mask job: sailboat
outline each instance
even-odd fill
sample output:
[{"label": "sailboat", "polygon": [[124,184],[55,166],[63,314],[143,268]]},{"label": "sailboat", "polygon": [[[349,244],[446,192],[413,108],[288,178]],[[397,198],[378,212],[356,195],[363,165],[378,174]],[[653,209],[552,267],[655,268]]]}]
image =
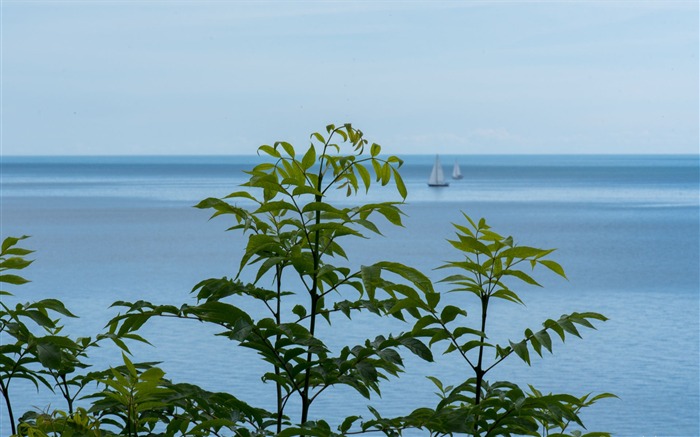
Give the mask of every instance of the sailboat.
[{"label": "sailboat", "polygon": [[443,170],[438,155],[436,155],[435,161],[428,183],[429,187],[444,187],[449,186],[449,183],[445,181]]},{"label": "sailboat", "polygon": [[455,159],[455,161],[452,174],[452,179],[458,180],[463,178],[458,162]]}]

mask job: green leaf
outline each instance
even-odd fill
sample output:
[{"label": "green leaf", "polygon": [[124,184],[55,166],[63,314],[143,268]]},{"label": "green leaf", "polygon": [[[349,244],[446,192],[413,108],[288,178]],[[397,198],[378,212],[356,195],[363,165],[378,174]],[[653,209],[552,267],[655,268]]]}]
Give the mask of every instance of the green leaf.
[{"label": "green leaf", "polygon": [[530,343],[532,347],[539,356],[542,357],[542,345],[532,331],[528,328],[529,329],[526,329],[524,333],[527,342],[528,338]]},{"label": "green leaf", "polygon": [[133,364],[123,352],[122,354],[122,358],[127,370],[131,376],[135,378],[138,374],[137,370]]},{"label": "green leaf", "polygon": [[525,362],[529,365],[531,365],[528,348],[527,349],[527,344],[523,341],[516,343],[508,341],[513,351]]},{"label": "green leaf", "polygon": [[7,249],[15,245],[21,240],[28,238],[30,238],[26,235],[25,235],[21,237],[6,237],[3,241],[1,248],[1,252],[3,256],[7,253]]},{"label": "green leaf", "polygon": [[311,144],[302,159],[302,167],[305,171],[306,170],[312,167],[314,164],[316,160],[316,152],[315,148],[313,144]]},{"label": "green leaf", "polygon": [[255,197],[251,194],[249,192],[243,191],[237,191],[229,194],[224,197],[225,198],[243,198],[255,201],[257,201]]},{"label": "green leaf", "polygon": [[43,299],[31,305],[31,308],[35,306],[54,311],[58,313],[69,317],[76,318],[77,316],[70,312],[60,300],[54,299]]},{"label": "green leaf", "polygon": [[302,305],[295,305],[293,309],[291,311],[301,319],[305,317],[306,317],[307,313],[306,308]]},{"label": "green leaf", "polygon": [[439,322],[434,316],[430,315],[426,315],[422,317],[414,324],[414,325],[412,332],[416,333],[422,330],[426,327],[432,324],[438,323]]},{"label": "green leaf", "polygon": [[0,267],[4,269],[9,269],[20,270],[30,265],[34,261],[28,260],[23,259],[25,258],[17,257],[12,257],[4,259],[0,262]]},{"label": "green leaf", "polygon": [[428,347],[418,339],[413,337],[403,337],[399,339],[400,343],[407,348],[416,355],[426,361],[431,362],[433,361],[433,357],[432,353]]},{"label": "green leaf", "polygon": [[375,292],[379,285],[382,283],[381,278],[381,269],[377,266],[371,265],[373,266],[361,266],[361,276],[364,287],[370,300],[375,300]]},{"label": "green leaf", "polygon": [[373,232],[377,234],[382,235],[381,231],[379,229],[374,223],[368,220],[358,219],[356,219],[356,223]]},{"label": "green leaf", "polygon": [[545,328],[550,329],[551,329],[557,333],[562,341],[565,341],[565,333],[561,326],[560,326],[558,322],[551,319],[547,319],[544,323]]},{"label": "green leaf", "polygon": [[503,288],[498,290],[491,294],[492,297],[502,299],[523,305],[525,305],[523,301],[519,297],[516,293],[508,289]]},{"label": "green leaf", "polygon": [[258,213],[271,212],[277,214],[283,214],[287,211],[293,211],[297,208],[291,203],[284,201],[270,201],[262,204],[255,212]]},{"label": "green leaf", "polygon": [[435,309],[439,303],[442,296],[438,293],[426,293],[425,298],[426,296],[426,301],[430,309]]},{"label": "green leaf", "polygon": [[258,153],[259,155],[261,151],[262,152],[272,157],[279,158],[281,157],[279,151],[272,147],[268,145],[263,145],[258,148]]},{"label": "green leaf", "polygon": [[214,301],[209,301],[197,306],[188,307],[184,310],[184,314],[191,314],[196,316],[202,320],[229,326],[235,326],[242,322],[251,325],[253,321],[246,312],[230,304]]},{"label": "green leaf", "polygon": [[607,317],[601,314],[593,312],[585,312],[583,313],[574,313],[571,315],[576,315],[577,318],[593,319],[605,322],[609,320]]},{"label": "green leaf", "polygon": [[6,274],[1,274],[0,277],[0,282],[2,282],[17,285],[21,285],[30,282],[30,281],[22,277],[16,275]]},{"label": "green leaf", "polygon": [[460,346],[460,350],[463,352],[468,352],[468,351],[478,347],[493,347],[488,343],[486,343],[480,340],[471,340],[466,342]]},{"label": "green leaf", "polygon": [[361,179],[362,179],[365,189],[366,193],[367,192],[370,186],[371,182],[371,177],[369,172],[366,167],[360,164],[357,164],[354,168],[356,169],[359,174]]},{"label": "green leaf", "polygon": [[400,210],[392,205],[384,204],[378,206],[377,211],[385,217],[388,221],[394,225],[398,226],[402,226]]},{"label": "green leaf", "polygon": [[384,163],[382,166],[381,171],[381,184],[382,186],[387,185],[391,178],[392,171],[391,173],[392,169],[388,163]]},{"label": "green leaf", "polygon": [[344,434],[345,433],[349,431],[352,426],[352,424],[362,418],[359,416],[350,416],[346,418],[338,428],[339,431]]},{"label": "green leaf", "polygon": [[376,181],[380,181],[382,168],[380,162],[376,159],[372,159],[371,163],[375,174],[376,180]]},{"label": "green leaf", "polygon": [[[461,326],[457,328],[453,331],[453,335],[455,338],[459,338],[464,335],[467,334],[475,335],[475,336],[486,339],[487,337],[484,332],[471,328]],[[466,316],[466,311],[465,314]]]},{"label": "green leaf", "polygon": [[481,253],[486,254],[490,256],[491,252],[488,247],[477,239],[473,237],[469,236],[459,235],[459,241],[452,240],[448,240],[452,246],[459,250],[463,252],[481,254]]},{"label": "green leaf", "polygon": [[400,174],[396,169],[392,168],[397,189],[400,195],[403,199],[406,199],[407,195],[407,190],[402,178]]},{"label": "green leaf", "polygon": [[33,250],[24,249],[20,248],[9,248],[3,252],[3,255],[9,255],[24,256],[30,254],[34,252]]},{"label": "green leaf", "polygon": [[580,338],[582,338],[580,334],[573,323],[569,318],[561,318],[558,322],[561,327],[567,332]]},{"label": "green leaf", "polygon": [[545,347],[551,354],[552,352],[552,341],[550,336],[549,335],[546,330],[542,330],[537,332],[534,334],[535,337],[541,345]]},{"label": "green leaf", "polygon": [[51,342],[47,341],[42,341],[37,344],[37,355],[39,360],[44,367],[51,369],[61,369],[61,360],[62,356],[61,349],[55,344]]},{"label": "green leaf", "polygon": [[403,265],[403,264],[391,262],[380,262],[373,265],[376,267],[391,272],[400,276],[409,281],[426,294],[435,293],[432,283],[428,277],[421,272],[414,268]]},{"label": "green leaf", "polygon": [[564,278],[567,278],[563,268],[557,263],[553,261],[549,260],[538,260],[538,262]]},{"label": "green leaf", "polygon": [[370,154],[373,158],[379,155],[381,151],[381,146],[375,143],[373,143],[370,148]]},{"label": "green leaf", "polygon": [[323,144],[325,143],[325,139],[324,138],[320,133],[316,132],[312,134],[311,137],[316,139],[318,141]]},{"label": "green leaf", "polygon": [[518,259],[525,259],[542,256],[544,254],[551,252],[551,250],[544,250],[531,247],[521,246],[515,246],[507,249],[500,253],[500,256],[505,258],[508,257]]},{"label": "green leaf", "polygon": [[294,159],[295,155],[295,151],[293,147],[290,143],[282,141],[275,144],[277,145],[281,145],[282,147],[290,158]]},{"label": "green leaf", "polygon": [[446,305],[443,309],[440,315],[440,319],[442,323],[446,324],[454,320],[458,316],[456,315],[461,315],[466,316],[467,312],[462,309],[452,305]]},{"label": "green leaf", "polygon": [[500,272],[504,275],[507,275],[516,277],[529,284],[541,287],[541,285],[529,275],[522,271],[516,270],[511,270],[507,269]]},{"label": "green leaf", "polygon": [[45,311],[39,310],[27,309],[21,314],[29,318],[42,327],[50,329],[55,328],[55,322],[47,315]]}]

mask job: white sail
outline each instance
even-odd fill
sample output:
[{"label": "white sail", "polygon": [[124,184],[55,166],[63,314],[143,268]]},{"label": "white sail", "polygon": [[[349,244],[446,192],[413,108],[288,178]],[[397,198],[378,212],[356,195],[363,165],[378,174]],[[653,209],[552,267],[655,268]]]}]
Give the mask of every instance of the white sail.
[{"label": "white sail", "polygon": [[452,178],[455,179],[462,179],[463,176],[462,175],[461,170],[457,161],[455,161],[452,174]]},{"label": "white sail", "polygon": [[444,174],[438,155],[436,155],[435,163],[432,169],[429,181],[427,185],[437,187],[450,185],[445,181]]}]

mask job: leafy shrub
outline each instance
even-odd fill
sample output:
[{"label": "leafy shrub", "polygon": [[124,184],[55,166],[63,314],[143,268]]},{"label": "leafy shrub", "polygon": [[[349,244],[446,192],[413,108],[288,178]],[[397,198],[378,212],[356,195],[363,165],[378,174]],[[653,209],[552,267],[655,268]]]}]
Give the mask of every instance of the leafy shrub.
[{"label": "leafy shrub", "polygon": [[[124,311],[107,322],[108,330],[93,339],[61,337],[59,324],[49,314],[75,317],[56,299],[9,307],[2,303],[0,332],[9,334],[15,343],[2,345],[0,384],[15,435],[142,435],[331,436],[378,432],[392,437],[414,429],[432,435],[582,435],[581,431],[567,431],[571,423],[583,427],[579,411],[612,394],[578,397],[568,394],[544,394],[530,386],[525,389],[509,381],[490,382],[485,378],[493,368],[514,355],[530,365],[532,353],[552,352],[554,338],[562,340],[607,318],[597,313],[574,313],[545,321],[539,330],[526,329],[521,339],[500,345],[489,339],[489,304],[495,299],[523,303],[512,284],[539,285],[532,273],[539,266],[565,278],[564,268],[548,257],[553,251],[517,245],[514,239],[493,232],[484,219],[475,221],[465,214],[465,224],[455,224],[456,238],[450,241],[458,256],[440,268],[451,273],[439,282],[461,297],[459,305],[441,303],[442,294],[425,274],[412,267],[387,261],[351,268],[340,264],[350,263],[341,241],[380,233],[377,219],[402,226],[401,202],[362,203],[353,207],[333,192],[352,198],[375,184],[394,185],[402,201],[408,195],[399,171],[403,161],[394,156],[382,157],[380,145],[368,143],[362,132],[349,125],[327,127],[325,133],[312,133],[310,146],[300,155],[287,141],[259,147],[259,152],[270,159],[247,172],[249,178],[240,189],[221,199],[207,198],[196,206],[229,218],[233,229],[249,236],[236,276],[205,279],[194,287],[195,304],[161,305],[143,301],[113,303]],[[262,378],[276,394],[272,411],[246,404],[232,394],[207,391],[192,384],[171,382],[156,363],[134,363],[124,354],[121,366],[85,374],[87,351],[108,338],[128,354],[127,341],[147,341],[137,333],[143,325],[163,317],[192,320],[217,326],[219,335],[256,352],[262,361]],[[311,414],[314,402],[334,387],[346,385],[368,399],[379,393],[382,382],[403,372],[406,353],[432,362],[435,347],[460,358],[468,378],[447,384],[429,375],[439,393],[435,403],[400,417],[384,417],[370,405],[371,419],[363,419],[358,411],[333,426],[325,419]],[[357,344],[349,344],[334,352],[327,342],[343,335],[332,331],[332,321],[361,311],[400,320],[409,328],[399,333],[386,332]],[[24,378],[52,390],[59,388],[68,412],[25,413],[16,429],[8,387],[14,378]],[[14,247],[21,239],[8,237],[3,244],[0,281],[18,286],[26,280],[4,271],[26,268],[28,250]],[[74,401],[89,386],[96,390],[84,396],[90,407],[74,409]],[[253,313],[242,310],[240,302],[251,301],[263,310]],[[240,273],[253,268],[254,283],[241,283]],[[264,278],[274,285],[270,289],[260,286]],[[467,308],[471,310],[477,317],[467,317]]]}]

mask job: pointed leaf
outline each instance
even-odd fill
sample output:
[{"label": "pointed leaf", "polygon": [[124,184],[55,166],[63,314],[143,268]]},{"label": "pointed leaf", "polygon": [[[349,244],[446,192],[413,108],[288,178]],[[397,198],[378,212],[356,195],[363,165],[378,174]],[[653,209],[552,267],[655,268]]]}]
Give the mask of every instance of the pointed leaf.
[{"label": "pointed leaf", "polygon": [[309,147],[309,148],[303,157],[302,160],[301,164],[303,169],[306,170],[312,167],[314,164],[316,160],[316,152],[315,148],[313,144],[312,143]]},{"label": "pointed leaf", "polygon": [[567,278],[563,268],[562,267],[562,266],[555,262],[550,260],[538,260],[538,262],[551,270],[564,278]]}]

